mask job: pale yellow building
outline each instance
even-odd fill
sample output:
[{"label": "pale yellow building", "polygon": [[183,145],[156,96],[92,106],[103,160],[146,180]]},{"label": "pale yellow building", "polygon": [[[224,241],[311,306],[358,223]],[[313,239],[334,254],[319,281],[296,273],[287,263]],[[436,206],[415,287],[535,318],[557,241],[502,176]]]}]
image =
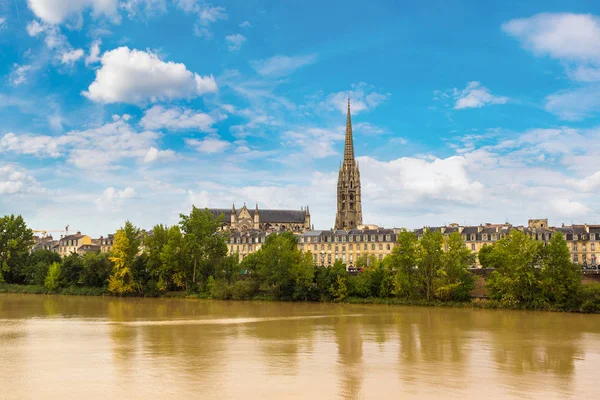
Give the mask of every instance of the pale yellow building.
[{"label": "pale yellow building", "polygon": [[64,236],[59,240],[57,250],[58,254],[64,257],[69,255],[73,253],[77,254],[80,247],[84,245],[91,245],[92,243],[90,236],[81,234],[79,231],[77,234]]}]

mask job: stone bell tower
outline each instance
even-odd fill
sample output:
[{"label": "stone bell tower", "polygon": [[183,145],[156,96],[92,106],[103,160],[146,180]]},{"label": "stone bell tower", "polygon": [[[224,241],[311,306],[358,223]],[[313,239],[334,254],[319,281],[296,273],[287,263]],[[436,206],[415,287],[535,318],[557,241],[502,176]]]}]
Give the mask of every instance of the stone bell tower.
[{"label": "stone bell tower", "polygon": [[355,160],[354,153],[353,139],[350,106],[350,100],[348,97],[348,105],[345,140],[344,159],[339,171],[337,191],[337,210],[335,226],[335,230],[346,230],[353,229],[362,224],[362,213],[361,192],[360,175],[359,168]]}]

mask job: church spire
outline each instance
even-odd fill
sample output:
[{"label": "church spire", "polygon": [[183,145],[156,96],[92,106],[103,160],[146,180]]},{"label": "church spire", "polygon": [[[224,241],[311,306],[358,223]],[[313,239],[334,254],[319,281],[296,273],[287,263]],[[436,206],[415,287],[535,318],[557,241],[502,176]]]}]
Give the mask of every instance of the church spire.
[{"label": "church spire", "polygon": [[344,160],[344,164],[348,164],[353,165],[355,161],[354,160],[354,153],[353,138],[351,118],[350,102],[350,98],[348,96],[348,106],[347,113],[346,130],[345,141]]}]

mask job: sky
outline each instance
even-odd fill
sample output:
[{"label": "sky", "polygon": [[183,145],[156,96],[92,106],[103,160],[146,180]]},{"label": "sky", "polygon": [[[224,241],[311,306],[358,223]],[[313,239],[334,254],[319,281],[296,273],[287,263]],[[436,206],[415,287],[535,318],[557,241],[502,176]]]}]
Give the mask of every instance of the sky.
[{"label": "sky", "polygon": [[405,1],[275,1],[258,0],[211,2],[191,0],[0,0],[0,214],[22,214],[31,228],[43,230],[78,230],[96,236],[115,232],[127,219],[146,230],[159,223],[172,225],[193,206],[228,208],[234,203],[239,207],[298,209],[309,206],[315,229],[330,229],[335,221],[337,172],[342,158],[347,96],[351,98],[355,153],[361,170],[363,222],[388,227],[418,228],[425,225],[499,223],[526,224],[528,218],[549,218],[550,224],[599,223],[600,153],[600,2],[443,0]]}]

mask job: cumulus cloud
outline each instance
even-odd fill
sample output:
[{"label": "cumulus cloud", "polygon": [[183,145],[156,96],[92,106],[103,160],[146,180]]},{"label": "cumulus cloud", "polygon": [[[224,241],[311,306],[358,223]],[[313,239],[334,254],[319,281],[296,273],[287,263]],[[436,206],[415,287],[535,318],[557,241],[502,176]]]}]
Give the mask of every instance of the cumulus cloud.
[{"label": "cumulus cloud", "polygon": [[508,34],[519,40],[523,46],[538,55],[548,55],[554,58],[570,60],[581,62],[600,62],[600,19],[590,14],[556,13],[541,13],[528,18],[514,19],[503,24],[502,29]]},{"label": "cumulus cloud", "polygon": [[43,21],[50,24],[60,24],[72,17],[77,17],[81,15],[82,11],[91,8],[93,16],[98,16],[102,15],[114,18],[118,18],[117,11],[118,0],[28,0],[28,6],[35,15]]},{"label": "cumulus cloud", "polygon": [[250,64],[260,75],[274,77],[279,77],[291,74],[298,69],[304,66],[312,64],[316,62],[317,58],[316,54],[309,54],[311,55],[290,56],[278,55],[267,59],[251,61]]},{"label": "cumulus cloud", "polygon": [[600,111],[600,85],[591,85],[569,90],[561,91],[546,97],[544,107],[547,111],[557,115],[560,119],[574,121],[583,119],[591,116]]},{"label": "cumulus cloud", "polygon": [[592,212],[590,208],[579,202],[571,201],[567,198],[562,198],[558,199],[554,199],[551,201],[552,209],[557,215],[565,217],[584,217]]},{"label": "cumulus cloud", "polygon": [[147,18],[166,13],[167,9],[167,0],[125,0],[120,3],[119,7],[127,12],[129,18],[134,18],[140,16]]},{"label": "cumulus cloud", "polygon": [[119,209],[123,204],[124,200],[133,198],[136,194],[135,189],[131,187],[127,187],[122,190],[118,190],[113,187],[107,187],[104,191],[100,197],[95,200],[95,203],[99,211],[114,211]]},{"label": "cumulus cloud", "polygon": [[243,35],[239,34],[232,34],[234,35],[229,35],[225,38],[228,43],[228,50],[231,51],[238,51],[240,50],[242,45],[246,40],[246,39]]},{"label": "cumulus cloud", "polygon": [[33,193],[41,191],[39,184],[33,177],[15,167],[14,165],[9,164],[7,165],[0,165],[0,195],[6,196],[11,195],[27,193]]},{"label": "cumulus cloud", "polygon": [[[336,143],[344,140],[345,136],[345,125],[332,130],[322,128],[306,127],[294,130],[284,132],[282,136],[287,141],[287,145],[301,147],[303,151],[297,155],[303,160],[312,158],[317,159],[324,158],[338,154],[334,147]],[[293,160],[297,157],[286,157],[287,160]]]},{"label": "cumulus cloud", "polygon": [[384,102],[389,97],[389,93],[378,93],[372,86],[365,83],[352,84],[352,89],[349,91],[343,91],[329,94],[324,102],[319,106],[324,106],[328,108],[337,110],[343,114],[347,114],[347,107],[348,97],[350,98],[351,104],[351,110],[352,114],[357,114],[363,111],[367,111],[375,108]]},{"label": "cumulus cloud", "polygon": [[83,94],[92,101],[103,103],[126,103],[141,104],[152,102],[195,97],[203,94],[217,91],[217,85],[212,75],[203,77],[188,70],[184,64],[180,63],[162,61],[157,55],[149,51],[131,50],[127,47],[120,47],[103,54],[101,60],[102,66],[96,73],[96,79]]},{"label": "cumulus cloud", "polygon": [[214,132],[215,130],[213,126],[217,121],[225,118],[225,115],[220,114],[212,115],[186,108],[174,107],[167,108],[159,105],[156,105],[146,111],[140,123],[146,129],[155,130],[164,128],[174,130],[197,130],[203,132]]},{"label": "cumulus cloud", "polygon": [[224,20],[228,18],[228,15],[224,7],[207,4],[199,0],[175,0],[177,7],[186,13],[198,15],[198,21],[194,27],[194,32],[196,36],[208,38],[212,37],[212,33],[209,29],[210,25],[220,20]]},{"label": "cumulus cloud", "polygon": [[246,20],[239,24],[239,27],[244,28],[251,28],[252,26],[252,24],[248,21]]},{"label": "cumulus cloud", "polygon": [[205,138],[201,140],[195,139],[186,139],[185,142],[188,146],[195,148],[198,152],[211,154],[214,153],[221,153],[227,149],[231,144],[230,142],[220,139],[217,135],[213,135]]},{"label": "cumulus cloud", "polygon": [[63,147],[68,144],[77,140],[76,138],[67,136],[28,135],[30,134],[19,135],[9,132],[0,138],[0,153],[12,152],[18,154],[30,155],[42,157],[51,157],[55,158],[61,156]]},{"label": "cumulus cloud", "polygon": [[454,109],[479,108],[487,105],[496,104],[504,104],[509,101],[508,97],[502,96],[495,96],[491,94],[489,89],[481,85],[481,82],[473,81],[468,83],[464,90],[453,89],[453,97],[455,101]]}]

